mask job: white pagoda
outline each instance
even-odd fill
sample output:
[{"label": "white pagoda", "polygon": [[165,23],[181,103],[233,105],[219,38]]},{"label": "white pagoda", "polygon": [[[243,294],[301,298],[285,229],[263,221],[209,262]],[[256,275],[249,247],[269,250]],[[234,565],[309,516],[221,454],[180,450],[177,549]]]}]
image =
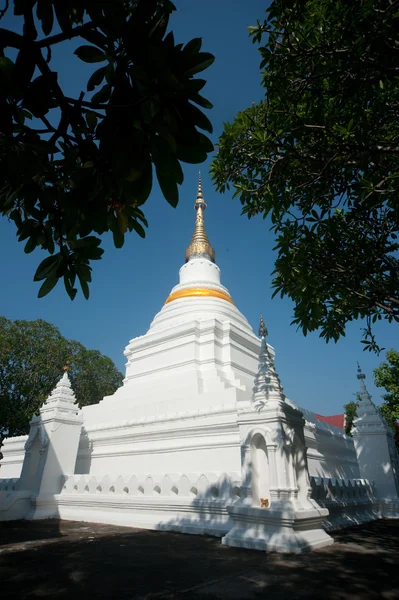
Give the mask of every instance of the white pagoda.
[{"label": "white pagoda", "polygon": [[32,419],[30,435],[4,440],[0,477],[0,519],[52,517],[221,536],[223,544],[256,549],[297,552],[332,544],[328,530],[384,516],[399,516],[394,480],[398,477],[391,443],[385,457],[392,465],[392,482],[385,489],[381,463],[375,470],[380,476],[377,488],[370,479],[363,459],[368,430],[356,422],[360,438],[347,438],[341,429],[318,421],[314,414],[299,407],[286,398],[274,365],[274,350],[267,342],[267,331],[262,317],[258,337],[234,303],[229,291],[220,283],[220,271],[204,227],[205,202],[200,181],[195,202],[196,217],[195,228],[178,281],[145,335],[131,340],[124,351],[127,358],[126,377],[122,387],[96,405],[78,408],[66,373],[37,416]]}]

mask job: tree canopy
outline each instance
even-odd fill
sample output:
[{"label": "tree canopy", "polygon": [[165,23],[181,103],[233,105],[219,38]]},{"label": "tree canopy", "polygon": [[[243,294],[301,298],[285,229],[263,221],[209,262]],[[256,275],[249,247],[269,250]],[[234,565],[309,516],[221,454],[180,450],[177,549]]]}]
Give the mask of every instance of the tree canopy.
[{"label": "tree canopy", "polygon": [[379,350],[373,331],[373,324],[380,319],[399,322],[399,263],[398,259],[399,199],[399,13],[396,2],[385,0],[309,0],[274,0],[268,9],[266,19],[249,29],[255,43],[260,43],[262,82],[265,92],[264,100],[239,113],[233,122],[225,125],[212,169],[217,188],[222,192],[233,186],[249,218],[259,214],[271,218],[271,227],[276,237],[277,254],[273,282],[274,292],[291,298],[295,303],[293,323],[305,334],[318,329],[322,338],[336,341],[344,335],[347,323],[358,318],[366,319],[363,343],[368,350]]},{"label": "tree canopy", "polygon": [[[164,197],[174,208],[178,202],[178,187],[183,181],[182,162],[201,163],[213,149],[212,143],[200,130],[212,132],[211,123],[199,107],[212,108],[212,104],[199,93],[207,81],[193,77],[213,63],[214,56],[201,50],[201,38],[193,39],[184,45],[175,42],[173,32],[168,30],[169,18],[175,7],[169,0],[7,0],[0,11],[0,21],[8,9],[21,21],[22,34],[0,27],[0,213],[15,223],[19,241],[25,241],[25,252],[29,253],[39,246],[49,254],[38,266],[34,279],[42,282],[38,295],[45,296],[62,277],[67,291],[72,300],[78,291],[75,283],[78,278],[84,297],[88,297],[91,278],[91,261],[101,259],[100,235],[111,230],[116,247],[122,247],[127,230],[144,237],[147,224],[142,208],[152,189],[154,171]],[[52,48],[72,39],[83,43],[74,52],[80,61],[94,65],[86,87],[77,97],[72,97],[68,85],[62,86],[52,62]],[[72,61],[67,48],[65,60]]]},{"label": "tree canopy", "polygon": [[106,395],[114,393],[122,384],[123,376],[117,369],[111,359],[94,350],[87,350],[80,342],[65,339],[55,326],[43,320],[29,321],[18,320],[12,321],[0,316],[0,439],[6,434],[10,436],[26,434],[29,430],[29,422],[60,379],[65,363],[70,362],[70,378],[79,406],[84,406],[97,403]]},{"label": "tree canopy", "polygon": [[[386,360],[378,367],[374,371],[374,380],[377,387],[385,388],[386,392],[382,396],[383,402],[380,407],[380,411],[383,415],[388,423],[392,428],[395,434],[399,433],[395,425],[399,420],[399,352],[391,348],[386,354]],[[399,440],[397,437],[397,446],[399,450]]]},{"label": "tree canopy", "polygon": [[352,432],[353,422],[357,415],[357,409],[360,398],[359,399],[360,393],[355,394],[357,401],[351,401],[344,405],[345,417],[345,435],[352,436],[351,430]]}]

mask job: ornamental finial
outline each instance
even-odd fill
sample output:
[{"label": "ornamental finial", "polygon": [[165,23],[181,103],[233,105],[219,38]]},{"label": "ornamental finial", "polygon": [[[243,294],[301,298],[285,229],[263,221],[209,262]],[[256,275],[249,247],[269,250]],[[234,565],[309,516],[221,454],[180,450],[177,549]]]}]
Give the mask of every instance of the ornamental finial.
[{"label": "ornamental finial", "polygon": [[186,262],[193,258],[200,257],[206,258],[212,262],[215,262],[215,253],[210,243],[204,227],[204,212],[207,206],[203,196],[201,176],[199,172],[197,196],[194,206],[196,211],[196,218],[195,229],[192,237],[191,242],[186,251],[185,258],[186,256]]},{"label": "ornamental finial", "polygon": [[259,337],[264,338],[266,338],[268,334],[268,331],[265,325],[262,313],[260,315],[260,324],[258,332],[259,333]]},{"label": "ornamental finial", "polygon": [[365,374],[363,374],[361,368],[359,364],[359,362],[357,362],[357,377],[360,381],[361,380],[366,378]]},{"label": "ornamental finial", "polygon": [[70,372],[71,370],[71,363],[68,359],[63,367],[63,371],[66,373]]}]

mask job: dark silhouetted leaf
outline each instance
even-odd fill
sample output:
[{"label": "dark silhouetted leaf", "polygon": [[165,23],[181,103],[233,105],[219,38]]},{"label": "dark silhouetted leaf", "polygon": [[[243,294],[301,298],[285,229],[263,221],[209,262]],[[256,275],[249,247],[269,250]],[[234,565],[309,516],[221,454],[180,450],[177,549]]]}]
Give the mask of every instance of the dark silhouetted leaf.
[{"label": "dark silhouetted leaf", "polygon": [[37,9],[37,17],[41,22],[43,32],[46,37],[52,32],[54,18],[52,0],[38,0]]},{"label": "dark silhouetted leaf", "polygon": [[41,298],[47,295],[57,284],[59,280],[60,279],[56,276],[51,276],[46,279],[45,280],[41,286],[38,293],[38,298]]},{"label": "dark silhouetted leaf", "polygon": [[74,51],[74,54],[83,61],[88,63],[92,63],[101,62],[106,60],[106,56],[103,51],[99,49],[94,46],[90,46],[84,45],[86,46],[81,46]]},{"label": "dark silhouetted leaf", "polygon": [[106,73],[107,67],[102,67],[93,73],[91,77],[90,77],[87,85],[87,89],[88,91],[92,91],[96,88],[95,87],[101,84],[104,78]]}]

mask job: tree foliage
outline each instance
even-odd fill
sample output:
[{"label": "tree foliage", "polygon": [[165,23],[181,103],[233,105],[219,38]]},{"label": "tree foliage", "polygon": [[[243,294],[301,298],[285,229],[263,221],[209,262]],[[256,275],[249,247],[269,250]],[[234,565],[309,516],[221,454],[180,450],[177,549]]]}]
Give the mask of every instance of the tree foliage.
[{"label": "tree foliage", "polygon": [[[385,388],[386,393],[382,395],[383,402],[379,409],[382,414],[396,435],[398,431],[395,424],[399,421],[399,352],[392,349],[386,353],[386,360],[378,367],[374,371],[374,380],[377,387]],[[399,450],[399,438],[396,441]]]},{"label": "tree foliage", "polygon": [[353,422],[357,415],[357,411],[358,403],[360,399],[359,397],[359,393],[356,394],[357,401],[351,401],[344,405],[345,417],[345,435],[352,436],[351,430],[352,432]]},{"label": "tree foliage", "polygon": [[0,316],[0,439],[6,434],[11,436],[26,434],[29,430],[29,422],[60,379],[64,365],[69,361],[71,366],[70,378],[79,406],[85,406],[99,402],[104,396],[112,394],[122,384],[123,376],[117,369],[111,359],[94,350],[88,350],[79,342],[65,339],[54,325],[42,320],[30,321],[12,321]]},{"label": "tree foliage", "polygon": [[278,254],[276,259],[273,285],[276,293],[290,297],[295,303],[293,323],[305,333],[318,329],[326,341],[344,336],[347,323],[358,318],[366,318],[363,343],[368,350],[379,350],[373,331],[373,323],[381,319],[399,322],[399,263],[398,258],[399,198],[399,13],[397,3],[386,0],[309,0],[274,0],[269,7],[266,20],[250,28],[253,41],[260,43],[262,81],[266,96],[263,101],[239,113],[231,125],[226,123],[212,169],[217,188],[223,192],[232,185],[249,218],[259,214],[270,217]]},{"label": "tree foliage", "polygon": [[[211,122],[198,107],[211,108],[212,104],[199,93],[206,81],[193,77],[208,67],[214,60],[213,55],[201,51],[201,39],[194,39],[185,44],[175,43],[173,32],[167,33],[169,18],[175,6],[168,0],[5,0],[5,9],[0,12],[0,20],[8,7],[23,23],[23,34],[0,27],[0,212],[15,223],[19,241],[25,241],[25,252],[29,253],[39,246],[50,255],[39,264],[34,280],[42,282],[38,296],[47,295],[62,277],[67,291],[72,300],[78,291],[74,284],[78,278],[84,297],[88,297],[91,278],[91,261],[101,259],[100,236],[110,230],[116,247],[121,247],[128,229],[145,238],[146,219],[141,208],[151,193],[154,171],[164,197],[174,207],[178,202],[178,187],[183,181],[181,162],[202,163],[213,149],[212,143],[200,130],[212,132]],[[83,43],[73,52],[80,60],[94,66],[85,89],[75,98],[61,84],[52,62],[52,48],[72,39]],[[65,61],[73,60],[66,52]]]}]

